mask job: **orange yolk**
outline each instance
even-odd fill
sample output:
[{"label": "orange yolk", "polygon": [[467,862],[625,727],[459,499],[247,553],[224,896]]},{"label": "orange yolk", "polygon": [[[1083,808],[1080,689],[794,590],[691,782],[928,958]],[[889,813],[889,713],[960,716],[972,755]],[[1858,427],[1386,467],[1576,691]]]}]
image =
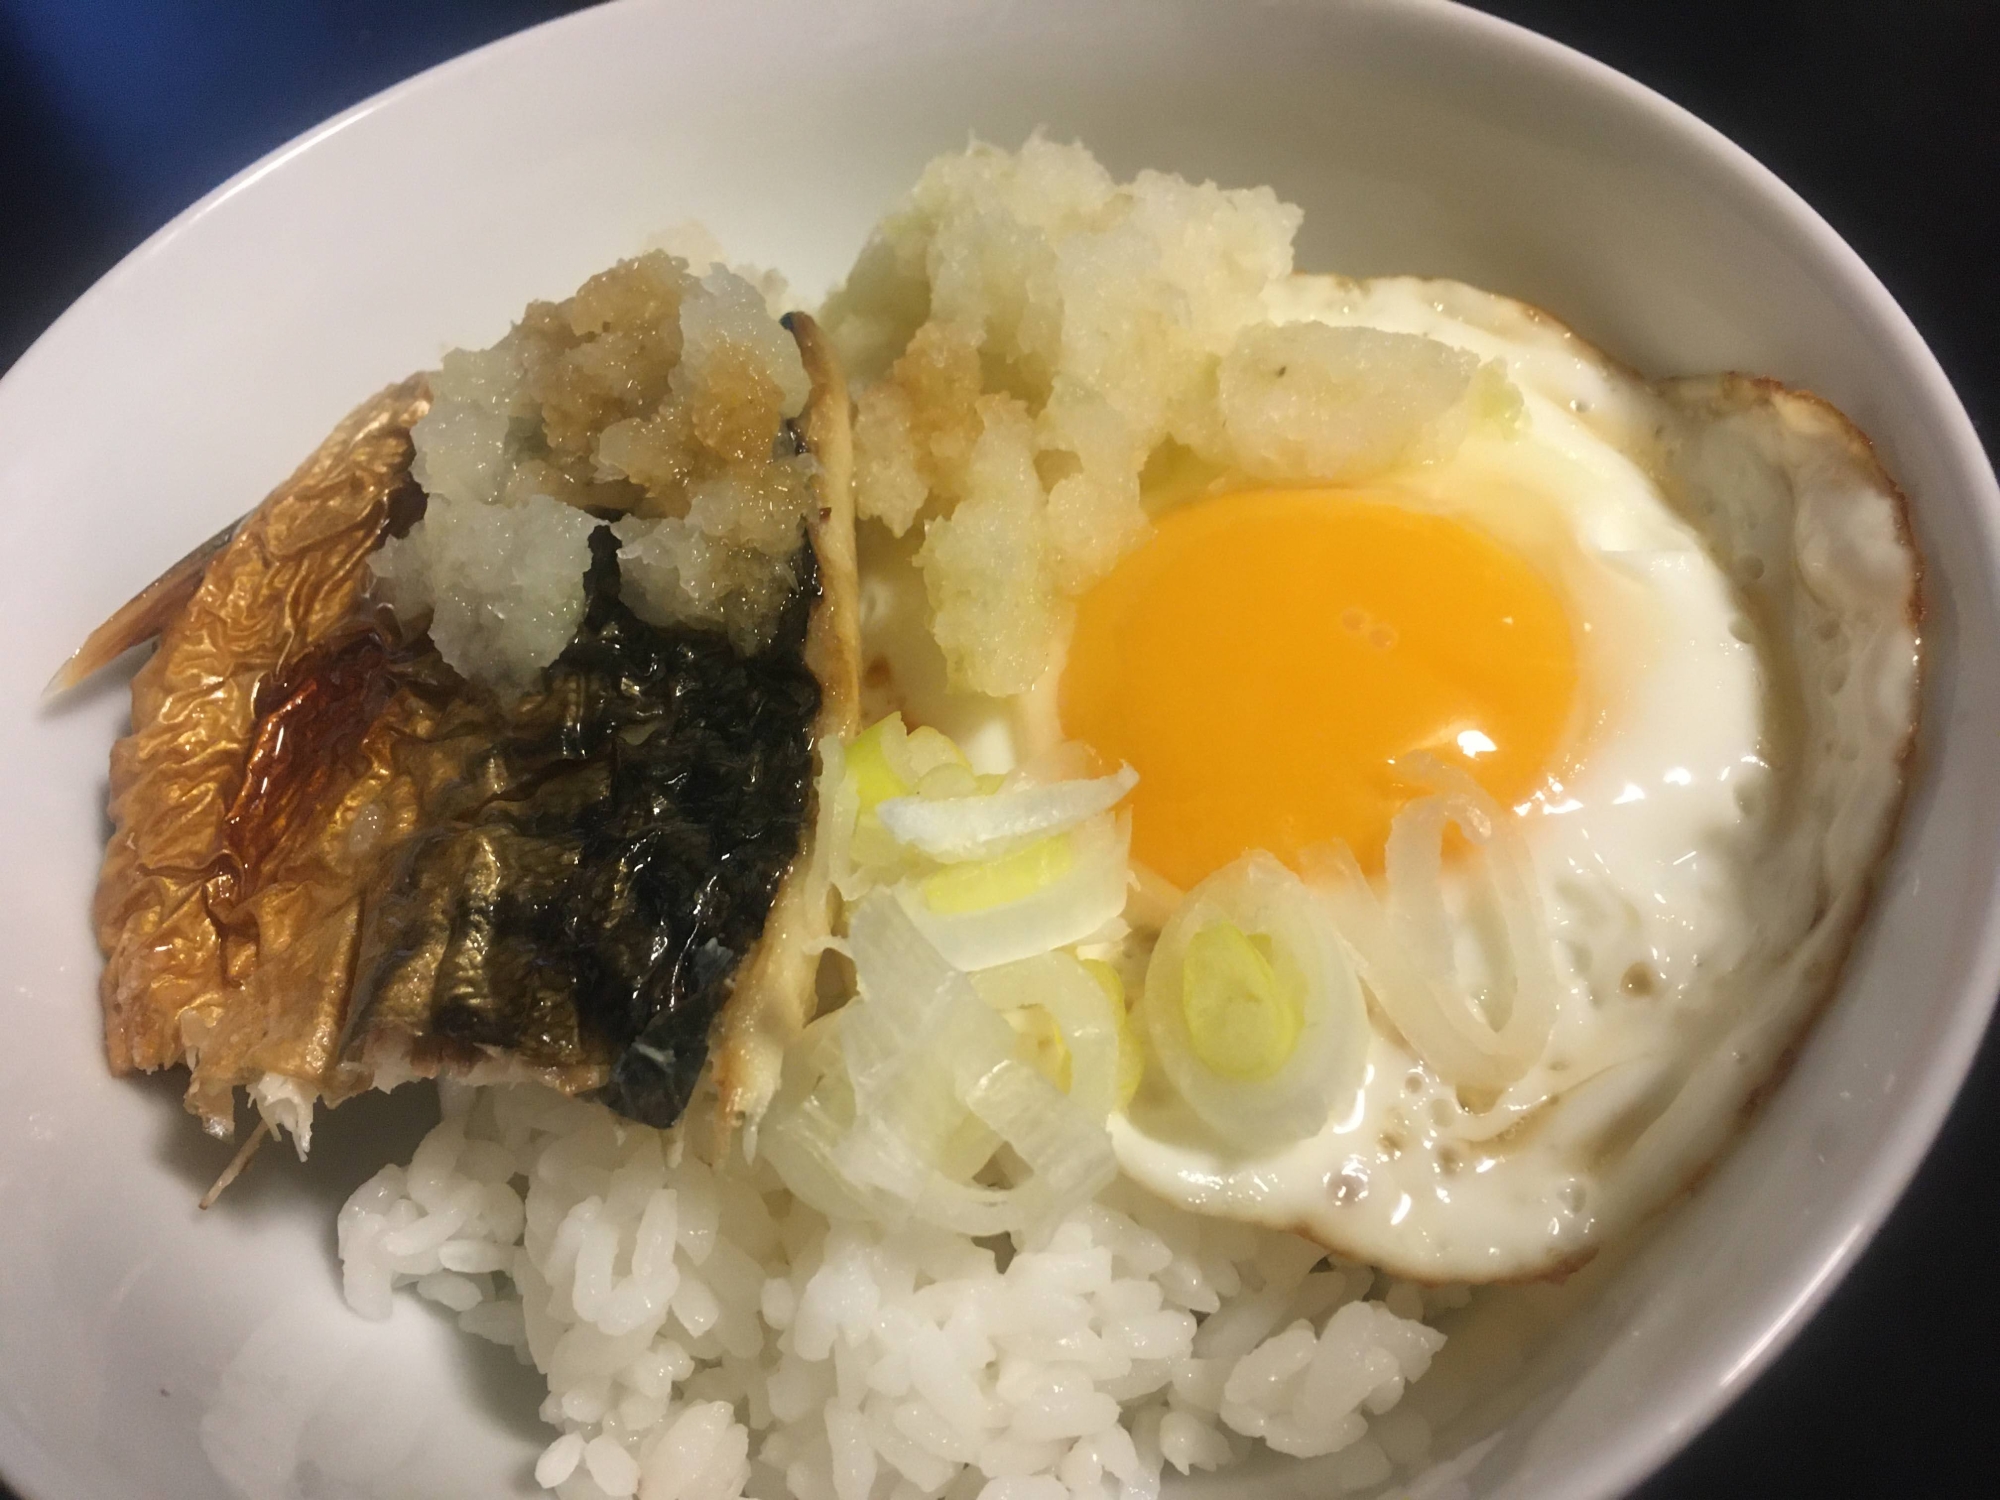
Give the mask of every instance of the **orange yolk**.
[{"label": "orange yolk", "polygon": [[1302,851],[1333,840],[1346,841],[1366,869],[1378,869],[1392,817],[1418,789],[1395,769],[1399,758],[1425,751],[1466,768],[1502,805],[1517,803],[1542,784],[1564,746],[1577,697],[1577,653],[1561,596],[1527,561],[1464,522],[1347,490],[1258,490],[1216,497],[1169,512],[1150,539],[1082,600],[1061,687],[1064,732],[1140,773],[1132,802],[1134,856],[1185,888],[1253,848],[1297,866]]}]

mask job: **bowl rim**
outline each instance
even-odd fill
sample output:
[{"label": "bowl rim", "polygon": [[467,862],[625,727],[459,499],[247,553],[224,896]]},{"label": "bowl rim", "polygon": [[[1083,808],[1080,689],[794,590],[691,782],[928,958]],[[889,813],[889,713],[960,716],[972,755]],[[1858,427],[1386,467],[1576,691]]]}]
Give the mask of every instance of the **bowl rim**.
[{"label": "bowl rim", "polygon": [[[1667,1465],[1777,1361],[1859,1260],[1907,1190],[1947,1119],[2000,1005],[2000,909],[1988,907],[1976,947],[1905,1106],[1876,1144],[1865,1171],[1846,1185],[1838,1217],[1844,1230],[1828,1244],[1800,1247],[1789,1296],[1763,1326],[1744,1328],[1735,1358],[1720,1362],[1712,1380],[1683,1379],[1673,1390],[1680,1400],[1653,1408],[1656,1420],[1627,1434],[1624,1442],[1601,1445],[1567,1478],[1560,1494],[1582,1500],[1625,1494]],[[1408,9],[1435,25],[1456,24],[1602,92],[1719,168],[1782,219],[1894,343],[1894,354],[1916,378],[1909,394],[1947,435],[1954,491],[1986,520],[1981,571],[2000,577],[2000,487],[1993,462],[1950,378],[1909,315],[1866,261],[1796,189],[1716,127],[1655,89],[1574,47],[1456,0],[1361,0],[1369,9]],[[1934,662],[1927,659],[1918,751],[1926,734],[1935,734]],[[1910,826],[1914,797],[1905,799],[1883,867],[1895,858]],[[1879,889],[1856,936],[1857,950],[1879,920]],[[1848,982],[1844,971],[1829,1007]]]},{"label": "bowl rim", "polygon": [[[1839,1198],[1840,1233],[1825,1244],[1799,1247],[1797,1270],[1777,1311],[1707,1360],[1700,1372],[1668,1385],[1649,1422],[1593,1447],[1547,1496],[1594,1500],[1625,1493],[1667,1464],[1776,1360],[1858,1261],[1909,1185],[1954,1105],[2000,1000],[2000,907],[1989,907],[1952,1002],[1911,1086],[1909,1101],[1877,1140],[1865,1170],[1848,1181]],[[2000,580],[2000,481],[1969,414],[1929,344],[1880,278],[1820,213],[1771,169],[1691,110],[1596,58],[1518,23],[1454,0],[1263,0],[1294,11],[1345,12],[1489,48],[1501,66],[1550,69],[1708,163],[1778,218],[1890,340],[1913,401],[1946,436],[1950,486],[1981,519],[1985,548],[1976,570]],[[0,406],[33,382],[39,364],[77,321],[224,204],[362,120],[493,65],[514,51],[542,45],[544,32],[618,28],[633,11],[702,11],[700,0],[612,0],[523,28],[411,74],[300,133],[231,175],[147,236],[63,310],[0,375]],[[44,1500],[69,1484],[61,1457],[9,1414],[0,1411],[0,1484],[13,1484],[23,1500]],[[758,0],[762,8],[786,7],[804,0]],[[1907,822],[1899,825],[1889,858],[1900,848]],[[1862,926],[1864,936],[1878,918],[1872,908]],[[1122,0],[1087,0],[1108,9]]]}]

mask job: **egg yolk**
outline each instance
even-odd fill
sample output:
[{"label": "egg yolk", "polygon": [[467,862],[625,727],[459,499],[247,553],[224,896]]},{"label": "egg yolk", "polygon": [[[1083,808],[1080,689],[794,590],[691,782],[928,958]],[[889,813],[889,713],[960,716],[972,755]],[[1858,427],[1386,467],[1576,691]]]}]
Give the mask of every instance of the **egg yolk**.
[{"label": "egg yolk", "polygon": [[1210,498],[1167,513],[1149,540],[1082,599],[1060,689],[1064,732],[1140,773],[1132,804],[1134,856],[1185,888],[1254,848],[1297,866],[1302,851],[1333,840],[1346,841],[1365,868],[1378,869],[1392,818],[1421,789],[1396,762],[1418,751],[1461,765],[1502,804],[1517,803],[1543,783],[1564,747],[1577,696],[1577,651],[1561,596],[1528,561],[1465,522],[1353,490],[1257,490]]}]

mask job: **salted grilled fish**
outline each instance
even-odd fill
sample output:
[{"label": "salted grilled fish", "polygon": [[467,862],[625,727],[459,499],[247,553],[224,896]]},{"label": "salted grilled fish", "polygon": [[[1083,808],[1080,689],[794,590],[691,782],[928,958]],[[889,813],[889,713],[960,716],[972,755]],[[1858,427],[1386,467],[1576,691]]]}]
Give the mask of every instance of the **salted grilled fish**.
[{"label": "salted grilled fish", "polygon": [[541,1081],[662,1127],[682,1116],[701,1081],[712,1078],[725,1126],[754,1119],[772,1094],[783,1045],[810,1016],[818,949],[830,926],[830,885],[816,856],[816,746],[855,730],[858,656],[847,396],[838,368],[809,318],[788,319],[813,384],[789,436],[816,459],[816,495],[791,564],[791,588],[766,643],[746,652],[713,626],[648,624],[622,601],[617,542],[607,526],[592,535],[584,623],[533,694],[507,703],[458,677],[427,638],[369,599],[369,556],[422,515],[410,431],[430,405],[421,376],[384,391],[345,420],[302,468],[241,523],[191,554],[97,632],[56,681],[64,687],[147,637],[160,644],[133,680],[133,730],[112,752],[110,840],[95,902],[107,1051],[114,1073],[189,1067],[188,1107],[218,1136],[232,1131],[237,1088],[305,1143],[313,1105],[418,1076]]}]

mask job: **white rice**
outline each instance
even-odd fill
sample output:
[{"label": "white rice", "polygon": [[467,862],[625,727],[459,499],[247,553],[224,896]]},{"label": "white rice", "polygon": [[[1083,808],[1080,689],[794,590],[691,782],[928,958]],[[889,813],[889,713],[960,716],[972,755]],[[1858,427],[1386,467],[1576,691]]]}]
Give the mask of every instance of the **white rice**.
[{"label": "white rice", "polygon": [[1018,1251],[931,1228],[833,1223],[791,1198],[767,1168],[734,1158],[716,1169],[664,1133],[538,1088],[443,1086],[443,1118],[404,1167],[387,1166],[353,1195],[338,1218],[347,1299],[359,1313],[384,1318],[402,1285],[453,1311],[465,1330],[516,1349],[549,1379],[542,1417],[560,1431],[537,1463],[536,1479],[565,1500],[726,1500],[737,1495],[804,1500],[1153,1500],[1167,1464],[1183,1473],[1237,1463],[1261,1444],[1298,1457],[1339,1452],[1328,1483],[1366,1489],[1425,1455],[1429,1432],[1412,1411],[1382,1422],[1444,1341],[1420,1319],[1465,1302],[1464,1290],[1384,1283],[1295,1236],[1184,1214],[1121,1181],[1064,1221],[1044,1248]]}]

